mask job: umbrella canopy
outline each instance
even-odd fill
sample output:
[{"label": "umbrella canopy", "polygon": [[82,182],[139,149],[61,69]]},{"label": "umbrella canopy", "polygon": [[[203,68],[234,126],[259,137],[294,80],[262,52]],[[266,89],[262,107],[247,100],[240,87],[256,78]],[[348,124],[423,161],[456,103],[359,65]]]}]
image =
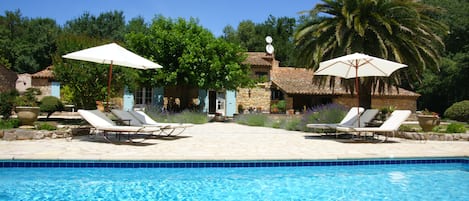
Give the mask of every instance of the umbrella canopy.
[{"label": "umbrella canopy", "polygon": [[349,78],[363,77],[376,76],[389,76],[395,71],[399,69],[408,66],[406,65],[375,57],[369,56],[365,54],[357,53],[352,54],[325,61],[320,63],[318,70],[313,75],[325,75],[336,76],[348,79]]},{"label": "umbrella canopy", "polygon": [[[324,75],[341,77],[347,79],[351,78],[355,78],[355,85],[358,96],[359,93],[359,77],[366,77],[377,76],[386,77],[390,76],[393,72],[399,69],[407,66],[407,65],[375,57],[370,56],[365,54],[357,53],[352,54],[325,61],[320,63],[318,69],[313,75]],[[359,98],[358,100],[358,107],[359,105]]]},{"label": "umbrella canopy", "polygon": [[78,60],[87,61],[103,64],[110,64],[141,69],[149,69],[162,68],[162,66],[158,64],[144,58],[114,43],[104,45],[90,48],[70,53],[63,56],[63,58]]},{"label": "umbrella canopy", "polygon": [[162,66],[149,60],[142,57],[114,43],[103,45],[90,48],[70,53],[63,56],[63,58],[78,60],[87,61],[103,64],[108,64],[110,65],[109,69],[108,88],[107,102],[109,103],[110,90],[112,77],[112,66],[115,65],[134,68],[139,69],[151,69],[162,68]]}]

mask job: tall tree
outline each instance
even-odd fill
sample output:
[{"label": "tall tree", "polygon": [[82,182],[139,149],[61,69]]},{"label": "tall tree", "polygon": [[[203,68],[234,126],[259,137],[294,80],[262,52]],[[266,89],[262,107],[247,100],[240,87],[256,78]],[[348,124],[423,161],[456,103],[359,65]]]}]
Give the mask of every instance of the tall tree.
[{"label": "tall tree", "polygon": [[[243,49],[238,46],[220,39],[215,38],[208,30],[201,27],[195,19],[186,20],[181,18],[175,20],[161,16],[157,16],[153,21],[150,27],[148,34],[130,33],[127,36],[127,42],[134,51],[146,57],[151,58],[164,67],[155,71],[146,71],[141,73],[143,79],[139,81],[146,87],[153,86],[176,87],[182,91],[188,88],[215,89],[234,89],[251,84],[248,66],[242,64],[245,58]],[[190,98],[186,92],[186,96],[179,97],[182,105],[187,105]]]},{"label": "tall tree", "polygon": [[[429,17],[428,14],[433,13],[433,8],[415,1],[397,0],[324,0],[322,4],[317,4],[315,8],[309,12],[313,19],[319,14],[322,16],[319,21],[312,20],[301,26],[296,35],[296,44],[300,50],[299,61],[314,70],[318,68],[320,61],[330,59],[352,53],[359,52],[374,56],[407,64],[408,68],[399,71],[389,78],[378,77],[362,78],[359,85],[360,95],[359,94],[360,106],[371,108],[371,94],[376,85],[381,93],[386,90],[385,86],[398,85],[401,80],[419,80],[425,68],[438,70],[441,52],[444,46],[441,36],[447,30],[444,25]],[[351,91],[353,94],[353,87],[349,87]],[[354,82],[345,82],[350,84]]]},{"label": "tall tree", "polygon": [[123,41],[124,36],[126,27],[125,24],[125,18],[122,11],[111,11],[102,13],[98,16],[91,15],[90,13],[86,12],[81,16],[75,19],[67,21],[64,27],[64,31],[70,33],[77,35],[85,35],[89,37],[105,39],[115,41]]},{"label": "tall tree", "polygon": [[3,65],[8,66],[13,70],[19,73],[34,73],[50,65],[52,61],[51,56],[55,50],[55,41],[60,29],[54,20],[46,18],[37,18],[33,19],[22,17],[21,11],[18,10],[14,11],[6,11],[4,16],[0,16],[0,61]]},{"label": "tall tree", "polygon": [[424,3],[443,9],[441,10],[443,11],[432,16],[448,25],[449,29],[449,33],[444,39],[447,53],[468,52],[469,50],[469,17],[468,13],[469,9],[469,1],[465,0],[423,0]]},{"label": "tall tree", "polygon": [[446,49],[441,67],[441,72],[427,71],[423,74],[423,80],[422,84],[415,84],[417,92],[423,95],[419,98],[418,105],[421,109],[427,108],[438,113],[443,114],[448,107],[457,102],[469,99],[469,89],[466,85],[469,75],[469,34],[469,15],[466,14],[469,9],[469,1],[465,0],[425,0],[422,2],[437,7],[443,11],[437,14],[432,16],[448,25],[449,29],[449,34],[444,38]]},{"label": "tall tree", "polygon": [[[296,66],[294,58],[295,54],[294,36],[294,32],[296,27],[296,18],[283,17],[277,18],[271,15],[270,15],[266,21],[256,26],[257,31],[259,35],[263,38],[266,36],[270,36],[274,39],[273,44],[275,48],[275,55],[276,59],[280,61],[282,66]],[[265,46],[262,46],[263,51]]]},{"label": "tall tree", "polygon": [[[92,109],[96,109],[96,101],[102,101],[106,100],[108,79],[109,65],[97,64],[92,62],[78,61],[69,59],[65,60],[62,57],[64,54],[108,43],[106,40],[93,38],[87,36],[64,33],[57,39],[57,50],[54,56],[54,72],[55,78],[63,84],[69,91],[68,95],[73,103],[77,105],[78,108]],[[113,71],[111,93],[111,97],[114,97],[122,91],[125,86],[133,87],[137,84],[138,74],[137,70],[129,68],[117,66],[113,66]]]},{"label": "tall tree", "polygon": [[187,20],[180,18],[176,19],[166,18],[162,16],[157,16],[150,26],[148,34],[130,33],[126,36],[126,41],[130,48],[136,52],[159,63],[163,68],[156,71],[148,71],[144,81],[148,84],[155,86],[182,86],[187,85],[207,89],[234,89],[251,84],[249,77],[249,68],[241,64],[245,58],[243,50],[238,46],[220,39],[215,38],[208,30],[198,25],[198,22],[194,19]]},{"label": "tall tree", "polygon": [[237,30],[230,26],[226,26],[224,29],[224,34],[222,38],[230,42],[238,44],[250,51],[256,51],[261,52],[265,51],[265,37],[270,35],[273,39],[273,45],[275,48],[275,58],[280,61],[282,66],[295,66],[295,62],[294,57],[296,52],[294,42],[294,31],[296,27],[296,18],[283,17],[277,18],[271,15],[270,15],[265,22],[256,24],[250,20],[246,20],[239,23]]}]

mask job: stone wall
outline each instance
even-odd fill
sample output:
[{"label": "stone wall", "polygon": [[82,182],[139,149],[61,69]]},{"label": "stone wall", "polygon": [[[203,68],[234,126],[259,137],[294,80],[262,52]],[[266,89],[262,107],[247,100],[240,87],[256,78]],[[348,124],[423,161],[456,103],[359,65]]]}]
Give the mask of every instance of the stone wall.
[{"label": "stone wall", "polygon": [[46,96],[50,96],[51,94],[51,83],[47,80],[49,79],[37,78],[33,78],[31,83],[32,87],[37,88],[41,91],[41,95],[37,96],[38,100],[40,100],[44,97]]},{"label": "stone wall", "polygon": [[2,66],[0,66],[0,92],[6,92],[15,89],[15,88],[17,77],[16,73]]},{"label": "stone wall", "polygon": [[270,107],[271,91],[269,87],[259,86],[258,87],[252,88],[244,88],[238,89],[237,93],[236,102],[236,106],[242,105],[245,110],[247,110],[250,108],[254,109],[258,112],[270,112]]},{"label": "stone wall", "polygon": [[56,130],[50,131],[44,130],[22,129],[16,129],[0,130],[0,138],[6,141],[19,140],[33,140],[48,139],[67,138],[72,138],[72,136],[87,135],[91,132],[89,127],[84,127],[77,125],[70,125],[68,126],[60,126],[61,128]]},{"label": "stone wall", "polygon": [[[406,110],[410,110],[413,112],[415,112],[417,108],[416,101],[417,97],[404,97],[384,96],[373,96],[372,99],[372,108],[379,108],[377,109],[384,107],[393,106],[397,109]],[[359,103],[357,103],[357,98],[356,96],[352,97],[351,95],[343,95],[333,99],[334,104],[335,103],[336,103],[350,107],[355,106]]]}]

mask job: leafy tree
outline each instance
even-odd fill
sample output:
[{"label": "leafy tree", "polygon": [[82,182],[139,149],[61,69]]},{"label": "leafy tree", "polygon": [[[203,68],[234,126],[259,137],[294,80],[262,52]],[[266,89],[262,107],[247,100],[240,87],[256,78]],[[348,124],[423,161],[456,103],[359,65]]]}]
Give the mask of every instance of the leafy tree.
[{"label": "leafy tree", "polygon": [[294,31],[296,27],[296,19],[285,17],[277,18],[271,15],[270,15],[266,21],[262,23],[256,24],[250,20],[246,20],[239,23],[237,30],[230,26],[224,27],[224,34],[222,38],[230,42],[238,44],[250,51],[264,52],[266,44],[264,40],[266,36],[271,36],[273,39],[273,44],[275,48],[275,56],[277,60],[281,61],[283,66],[294,66],[295,62],[294,58],[295,54],[295,47],[293,39]]},{"label": "leafy tree", "polygon": [[139,33],[144,34],[148,33],[148,26],[145,22],[144,18],[142,17],[137,17],[131,19],[126,26],[126,33]]},{"label": "leafy tree", "polygon": [[241,64],[245,57],[241,52],[244,52],[240,47],[220,39],[216,39],[208,30],[198,25],[197,21],[194,18],[187,21],[181,18],[175,20],[161,16],[157,16],[152,23],[148,34],[130,33],[127,36],[127,42],[130,48],[136,52],[159,63],[164,68],[153,71],[140,72],[147,78],[142,81],[153,86],[193,86],[206,89],[233,89],[251,84],[248,73],[249,68]]},{"label": "leafy tree", "polygon": [[46,18],[42,18],[30,19],[22,16],[20,10],[14,11],[6,11],[4,16],[0,16],[0,62],[6,66],[19,73],[34,73],[50,65],[52,61],[51,56],[55,50],[55,41],[60,29],[54,20]]},{"label": "leafy tree", "polygon": [[469,78],[469,38],[468,34],[469,28],[469,17],[466,12],[469,8],[469,1],[459,0],[456,1],[452,0],[426,0],[422,2],[433,5],[443,11],[432,16],[449,26],[449,34],[444,37],[446,49],[441,67],[441,72],[425,71],[422,84],[417,83],[415,84],[417,91],[422,95],[418,102],[419,108],[427,108],[442,114],[450,106],[456,102],[469,99],[469,93],[466,82]]},{"label": "leafy tree", "polygon": [[[54,57],[54,72],[55,78],[67,87],[72,95],[72,102],[79,108],[92,109],[96,109],[96,101],[106,100],[109,65],[99,64],[90,62],[71,60],[70,59],[64,60],[61,56],[65,54],[83,49],[105,44],[105,40],[93,38],[81,35],[63,34],[57,39],[57,51]],[[126,86],[134,86],[138,77],[137,70],[123,67],[115,66],[113,70],[111,93],[112,98]]]},{"label": "leafy tree", "polygon": [[465,0],[423,0],[424,3],[440,8],[443,11],[432,16],[449,26],[449,33],[444,39],[446,47],[446,52],[450,53],[465,52],[469,52],[469,35],[467,34],[469,31],[469,15],[467,14],[469,9],[469,1]]},{"label": "leafy tree", "polygon": [[[296,18],[283,17],[277,18],[271,15],[265,22],[260,24],[256,26],[257,31],[262,38],[263,39],[267,36],[271,36],[273,39],[273,44],[275,48],[275,55],[276,59],[280,61],[282,66],[296,66],[294,58],[296,54],[293,38],[296,26]],[[262,43],[261,47],[261,51],[265,51],[265,45],[264,40],[260,40]]]},{"label": "leafy tree", "polygon": [[[310,11],[311,19],[321,14],[320,21],[311,20],[301,26],[296,35],[296,44],[300,51],[299,57],[301,62],[316,71],[320,61],[330,59],[352,53],[359,52],[407,64],[408,68],[399,71],[388,78],[378,77],[362,78],[360,82],[360,93],[359,97],[360,105],[369,109],[371,105],[371,93],[374,86],[378,86],[380,92],[386,91],[384,86],[398,85],[401,80],[419,80],[425,69],[437,70],[441,52],[444,46],[442,39],[439,35],[446,32],[446,27],[428,16],[434,12],[434,8],[415,1],[387,0],[324,0],[324,3],[318,4]],[[354,87],[349,86],[352,92]],[[354,82],[345,82],[351,84]]]},{"label": "leafy tree", "polygon": [[255,23],[250,20],[247,20],[240,22],[238,26],[238,30],[237,37],[241,44],[241,46],[247,48],[248,51],[258,51],[262,50],[265,45],[264,38],[266,36],[260,36],[257,32]]},{"label": "leafy tree", "polygon": [[115,41],[123,41],[124,36],[126,27],[125,24],[125,18],[122,11],[111,11],[102,13],[97,17],[86,12],[81,16],[75,19],[67,21],[64,27],[64,31],[70,33],[77,35],[84,35],[90,37],[100,38]]},{"label": "leafy tree", "polygon": [[469,54],[465,53],[458,53],[453,56],[448,58],[447,57],[443,58],[440,73],[435,73],[429,70],[426,70],[423,75],[423,82],[418,86],[417,90],[422,96],[419,101],[419,108],[427,108],[441,114],[451,105],[456,102],[469,99],[469,89],[466,85],[469,73]]}]

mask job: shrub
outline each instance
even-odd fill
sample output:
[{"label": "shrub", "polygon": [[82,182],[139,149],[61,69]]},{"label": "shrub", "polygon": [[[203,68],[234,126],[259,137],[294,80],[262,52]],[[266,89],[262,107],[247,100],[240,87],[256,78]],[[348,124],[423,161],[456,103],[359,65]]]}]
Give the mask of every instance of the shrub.
[{"label": "shrub", "polygon": [[15,104],[16,102],[16,106],[23,106],[36,107],[38,102],[36,97],[37,95],[41,95],[41,91],[39,89],[35,88],[29,88],[20,96],[16,97]]},{"label": "shrub", "polygon": [[20,124],[18,119],[8,119],[6,120],[0,120],[0,129],[5,129],[18,128]]},{"label": "shrub", "polygon": [[444,116],[450,119],[463,122],[468,122],[469,124],[469,100],[465,100],[460,102],[455,103],[451,106],[444,112]]},{"label": "shrub", "polygon": [[279,110],[279,111],[284,113],[286,110],[286,102],[285,100],[281,100],[277,102],[277,106]]},{"label": "shrub", "polygon": [[42,112],[46,112],[47,114],[47,118],[49,118],[51,114],[57,111],[62,111],[64,108],[64,106],[62,102],[57,97],[51,96],[44,96],[40,102],[40,111]]},{"label": "shrub", "polygon": [[[347,108],[345,106],[333,103],[329,104],[327,104],[314,107],[307,110],[304,114],[301,123],[300,127],[301,127],[303,131],[311,131],[311,128],[307,128],[306,126],[307,124],[316,123],[339,123],[345,116],[347,112]],[[315,129],[315,131],[321,132],[325,132],[327,130],[321,129]]]},{"label": "shrub", "polygon": [[294,118],[287,121],[287,122],[285,126],[285,129],[288,130],[302,130],[301,127],[301,119]]},{"label": "shrub", "polygon": [[155,121],[165,123],[185,123],[202,124],[206,123],[210,120],[209,119],[206,113],[195,112],[187,110],[184,111],[179,113],[162,112],[161,108],[157,107],[147,107],[145,111],[151,117],[152,117]]},{"label": "shrub", "polygon": [[56,126],[46,123],[40,123],[42,124],[38,124],[37,129],[40,130],[46,130],[50,131],[58,129],[57,128]]},{"label": "shrub", "polygon": [[399,127],[399,131],[404,132],[415,132],[416,130],[415,128],[408,125],[402,125]]},{"label": "shrub", "polygon": [[285,124],[286,124],[286,120],[283,118],[279,119],[274,120],[276,119],[271,120],[270,125],[273,128],[284,128]]},{"label": "shrub", "polygon": [[236,119],[236,122],[242,124],[252,126],[265,126],[268,121],[268,116],[264,114],[246,114],[244,115],[240,115],[240,117]]},{"label": "shrub", "polygon": [[4,116],[3,117],[3,119],[7,119],[11,116],[11,112],[13,109],[15,100],[18,95],[18,91],[14,90],[10,90],[12,91],[1,93],[0,94],[0,115]]},{"label": "shrub", "polygon": [[465,133],[466,131],[465,125],[460,123],[452,123],[447,126],[446,131],[448,133]]},{"label": "shrub", "polygon": [[325,104],[327,105],[322,105],[308,109],[303,116],[302,120],[302,124],[304,125],[312,123],[339,123],[347,113],[347,109],[345,106],[337,104]]}]

